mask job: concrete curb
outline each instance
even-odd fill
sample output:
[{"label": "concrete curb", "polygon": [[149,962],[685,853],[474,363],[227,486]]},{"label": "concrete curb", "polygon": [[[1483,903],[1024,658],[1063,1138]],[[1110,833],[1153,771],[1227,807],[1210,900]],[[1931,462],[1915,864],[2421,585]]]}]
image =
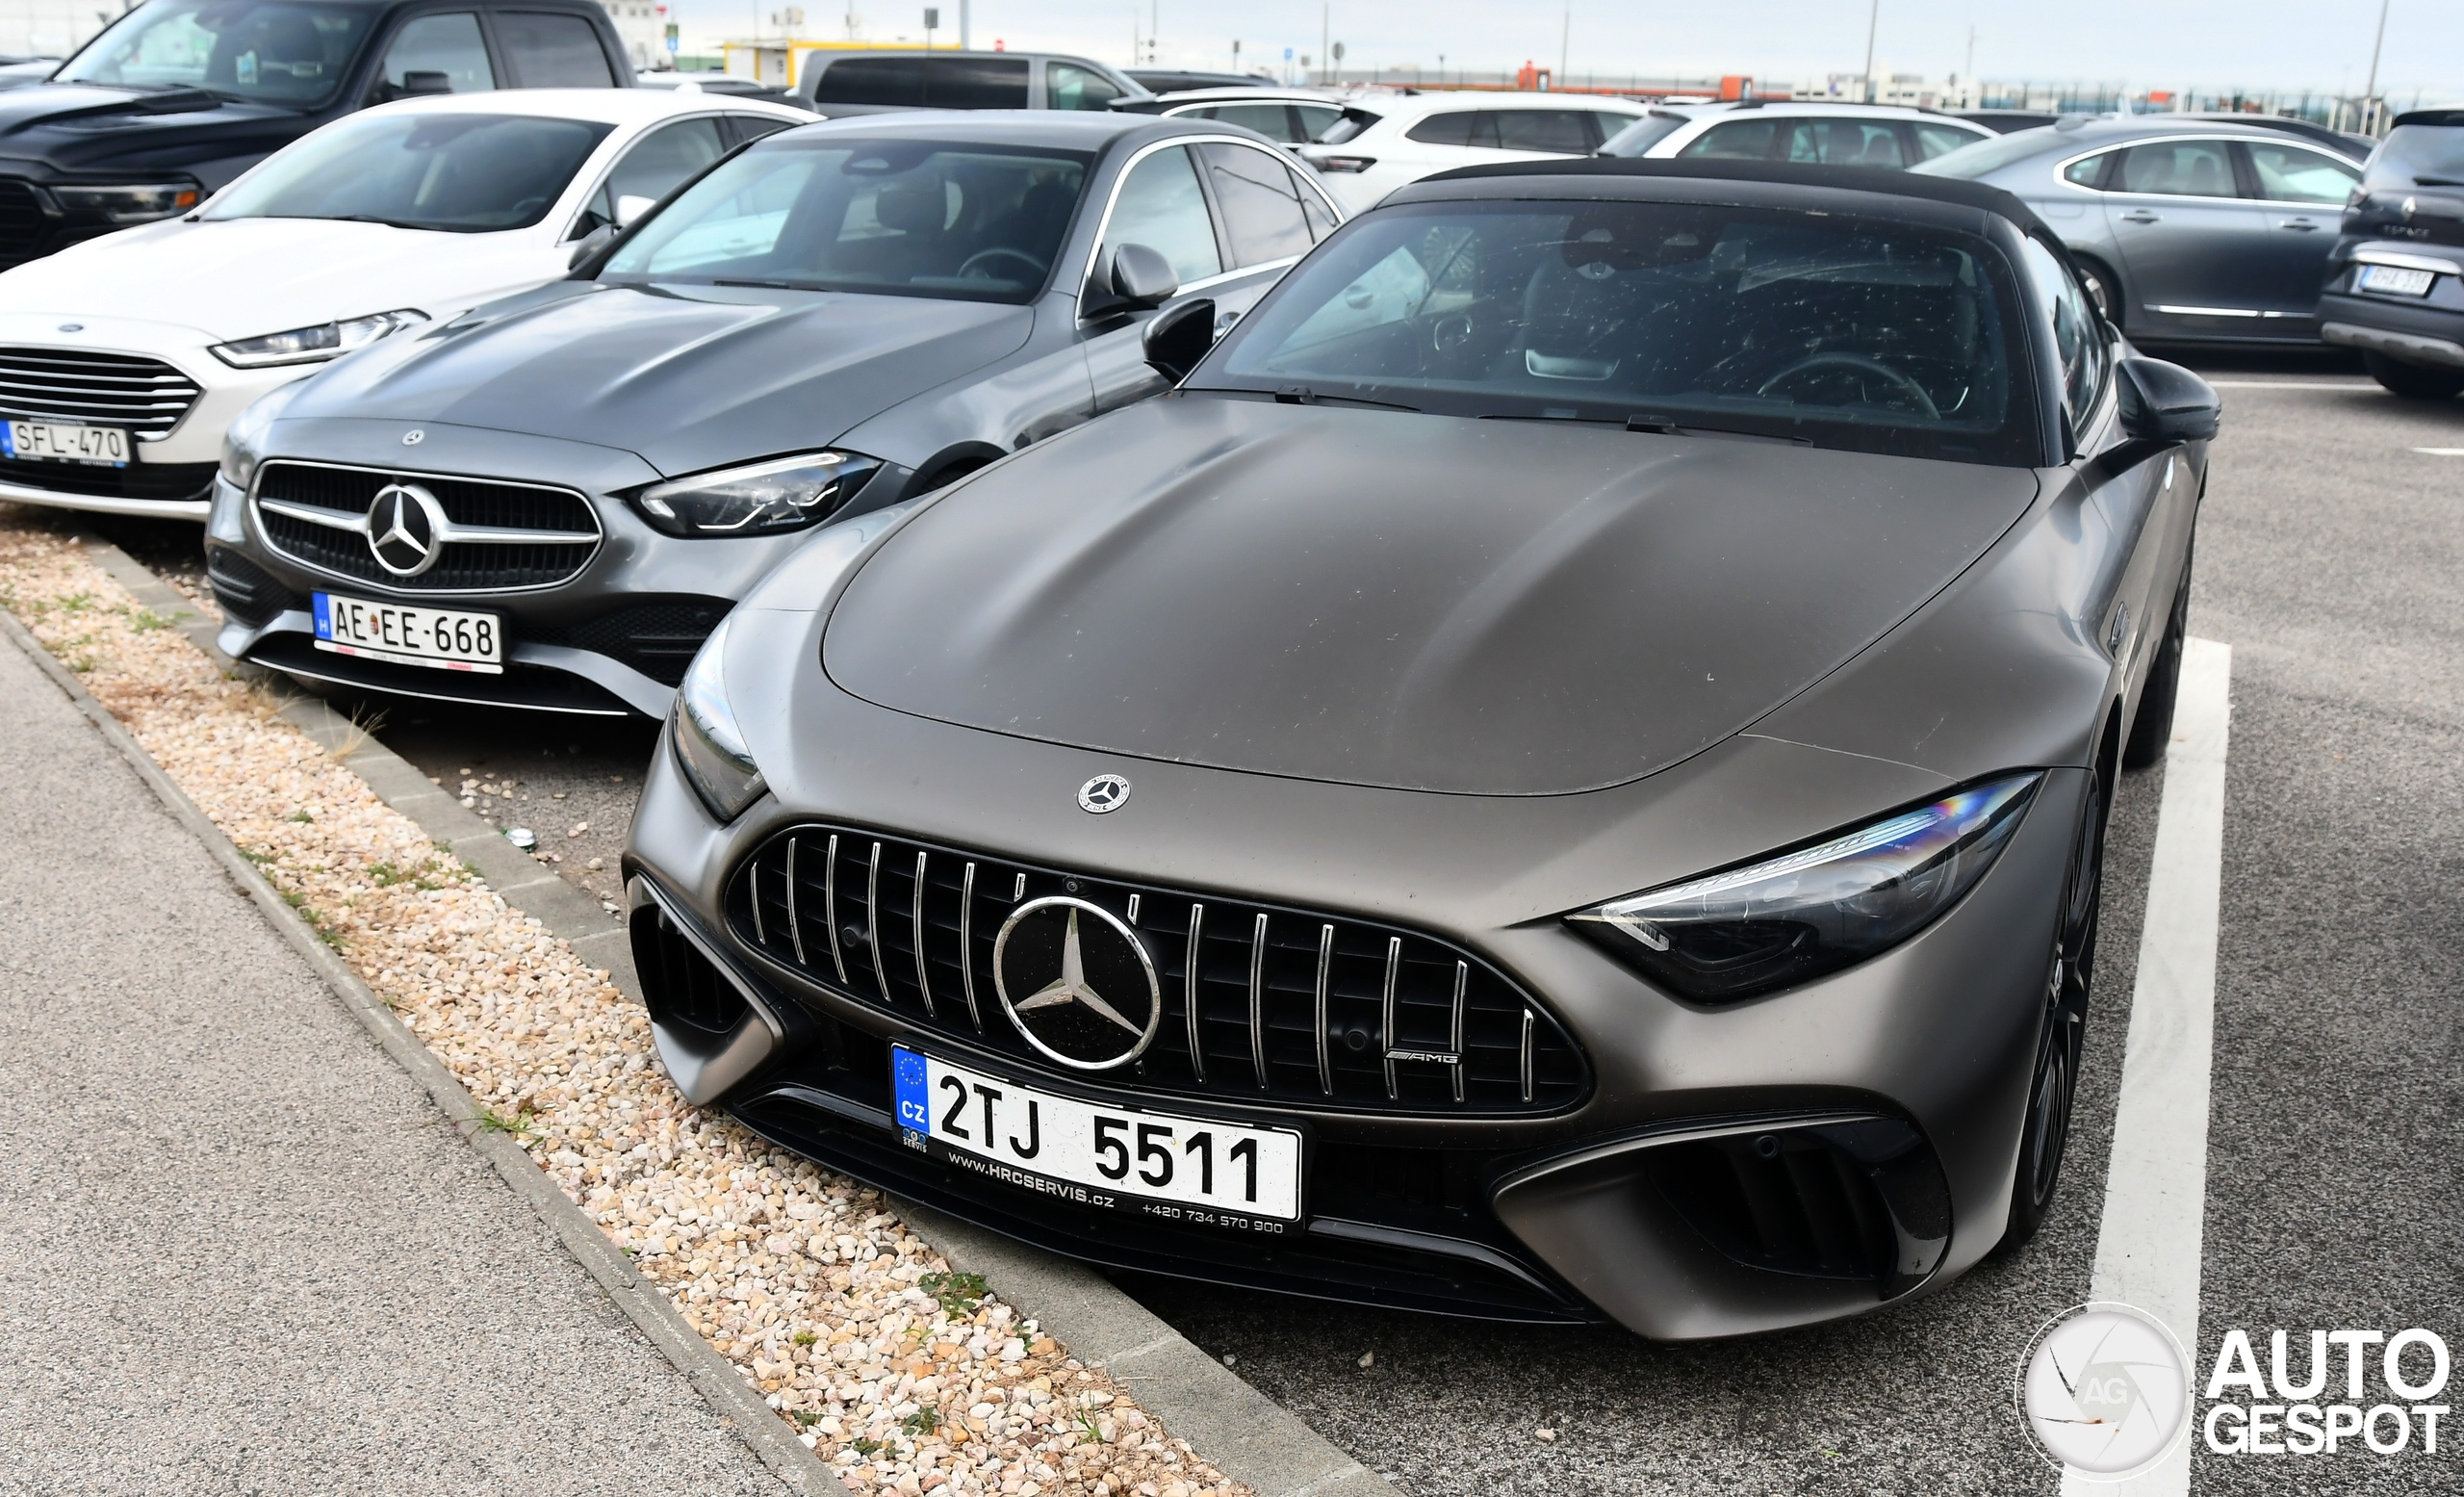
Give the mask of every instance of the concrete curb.
[{"label": "concrete curb", "polygon": [[[1130,1385],[1142,1406],[1219,1469],[1266,1497],[1391,1497],[1393,1486],[1196,1347],[1091,1267],[898,1200],[897,1209],[958,1271],[980,1273],[1002,1297],[1069,1347],[1072,1355]],[[643,997],[623,925],[552,869],[514,847],[495,829],[319,697],[299,694],[283,677],[225,657],[214,641],[219,630],[183,596],[113,544],[87,539],[88,555],[147,608],[170,619],[226,673],[260,681],[290,698],[280,713],[360,775],[378,796],[480,872],[498,893],[572,945],[586,961],[606,968],[615,986],[637,1004]],[[321,968],[338,971],[469,1106],[456,1081],[267,886],[258,899]],[[204,827],[209,842],[245,871],[253,895],[263,881],[96,703],[87,709],[158,787]],[[485,1134],[484,1139],[513,1157],[669,1316],[674,1313],[597,1227],[506,1138]],[[37,645],[38,659],[86,707],[92,699]],[[731,1365],[678,1318],[675,1325],[743,1390]],[[766,1422],[785,1433],[783,1422],[745,1389]],[[817,1469],[821,1462],[790,1435],[786,1443]]]},{"label": "concrete curb", "polygon": [[[685,1377],[763,1463],[795,1491],[811,1494],[842,1492],[845,1484],[792,1432],[729,1360],[691,1328],[621,1251],[508,1136],[480,1127],[482,1109],[449,1070],[322,941],[67,668],[52,658],[17,618],[0,610],[0,631],[64,691],[183,826],[192,833],[391,1058],[422,1085],[470,1146],[480,1152],[667,1360]],[[140,598],[144,607],[163,612],[161,601]],[[178,594],[155,581],[179,605]]]}]

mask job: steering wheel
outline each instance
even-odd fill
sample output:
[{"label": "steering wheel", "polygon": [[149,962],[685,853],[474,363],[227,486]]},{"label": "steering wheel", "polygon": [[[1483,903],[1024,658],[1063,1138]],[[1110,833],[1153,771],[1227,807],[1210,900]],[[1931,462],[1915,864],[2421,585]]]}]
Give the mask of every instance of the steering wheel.
[{"label": "steering wheel", "polygon": [[1021,250],[1005,246],[993,246],[976,252],[962,263],[955,273],[960,277],[980,276],[987,279],[1001,278],[986,267],[991,262],[1007,259],[1028,267],[1028,274],[1016,278],[1030,283],[1041,280],[1047,269],[1047,264]]},{"label": "steering wheel", "polygon": [[1814,354],[1789,365],[1768,377],[1755,392],[1758,395],[1767,395],[1793,377],[1806,373],[1823,370],[1850,371],[1877,376],[1901,393],[1912,399],[1923,416],[1930,420],[1938,420],[1941,413],[1923,387],[1904,373],[1864,355],[1842,351],[1830,351]]}]

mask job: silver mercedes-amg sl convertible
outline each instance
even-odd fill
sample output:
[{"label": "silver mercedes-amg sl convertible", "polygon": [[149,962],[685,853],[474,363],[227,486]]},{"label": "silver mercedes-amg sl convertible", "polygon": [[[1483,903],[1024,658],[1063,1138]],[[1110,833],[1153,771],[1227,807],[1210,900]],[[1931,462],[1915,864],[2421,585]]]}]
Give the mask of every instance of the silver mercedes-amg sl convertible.
[{"label": "silver mercedes-amg sl convertible", "polygon": [[1211,308],[1180,307],[1150,323],[1144,347],[1178,388],[999,461],[946,489],[818,532],[734,609],[688,671],[631,835],[631,930],[663,1059],[684,1092],[788,1148],[936,1208],[1089,1260],[1243,1286],[1502,1318],[1612,1321],[1657,1339],[1727,1336],[1858,1314],[1938,1286],[2034,1231],[2056,1186],[2088,1015],[2109,788],[2167,745],[2216,393],[2188,371],[2140,357],[2095,311],[2057,238],[2008,194],[1967,182],[1763,164],[1603,161],[1466,169],[1409,188],[1328,238],[1214,346]]}]

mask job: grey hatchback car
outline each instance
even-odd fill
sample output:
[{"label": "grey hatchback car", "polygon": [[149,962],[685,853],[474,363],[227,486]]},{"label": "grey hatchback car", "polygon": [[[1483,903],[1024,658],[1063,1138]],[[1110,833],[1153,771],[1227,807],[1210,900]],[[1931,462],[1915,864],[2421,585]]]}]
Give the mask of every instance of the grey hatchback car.
[{"label": "grey hatchback car", "polygon": [[2103,309],[2133,339],[2150,342],[2310,344],[2319,340],[2318,297],[2344,206],[2361,172],[2358,160],[2280,130],[2208,119],[2072,116],[2057,126],[2021,131],[1968,146],[1912,168],[1920,173],[1981,181],[2016,194],[2063,238]]},{"label": "grey hatchback car", "polygon": [[227,617],[225,651],[303,679],[413,696],[587,713],[662,715],[685,665],[731,607],[814,526],[925,493],[1024,446],[1167,387],[1142,351],[1142,328],[1163,306],[1207,298],[1220,323],[1237,316],[1340,219],[1330,198],[1264,139],[1229,126],[1105,114],[877,115],[781,132],[725,160],[580,265],[573,276],[351,357],[252,406],[232,426],[207,527],[209,572]]}]

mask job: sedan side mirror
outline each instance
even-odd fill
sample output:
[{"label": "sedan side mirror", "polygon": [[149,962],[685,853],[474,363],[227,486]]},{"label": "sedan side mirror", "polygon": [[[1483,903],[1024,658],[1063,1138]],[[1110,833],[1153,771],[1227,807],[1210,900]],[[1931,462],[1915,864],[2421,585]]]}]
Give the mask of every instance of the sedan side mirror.
[{"label": "sedan side mirror", "polygon": [[2206,380],[2177,364],[2143,357],[2121,359],[2118,367],[2119,421],[2125,433],[2133,438],[2169,443],[2206,440],[2217,435],[2220,417],[2220,398]]},{"label": "sedan side mirror", "polygon": [[1177,386],[1214,348],[1216,308],[1213,298],[1199,297],[1191,299],[1150,321],[1142,332],[1142,348],[1145,361]]},{"label": "sedan side mirror", "polygon": [[568,271],[578,271],[584,263],[606,247],[622,232],[614,224],[601,224],[576,243],[568,261]]},{"label": "sedan side mirror", "polygon": [[652,196],[635,194],[620,194],[615,201],[616,225],[622,228],[629,228],[657,204],[657,199]]},{"label": "sedan side mirror", "polygon": [[1118,245],[1113,253],[1109,287],[1119,303],[1115,310],[1146,310],[1162,305],[1180,290],[1176,271],[1161,252],[1144,245],[1132,243]]}]

